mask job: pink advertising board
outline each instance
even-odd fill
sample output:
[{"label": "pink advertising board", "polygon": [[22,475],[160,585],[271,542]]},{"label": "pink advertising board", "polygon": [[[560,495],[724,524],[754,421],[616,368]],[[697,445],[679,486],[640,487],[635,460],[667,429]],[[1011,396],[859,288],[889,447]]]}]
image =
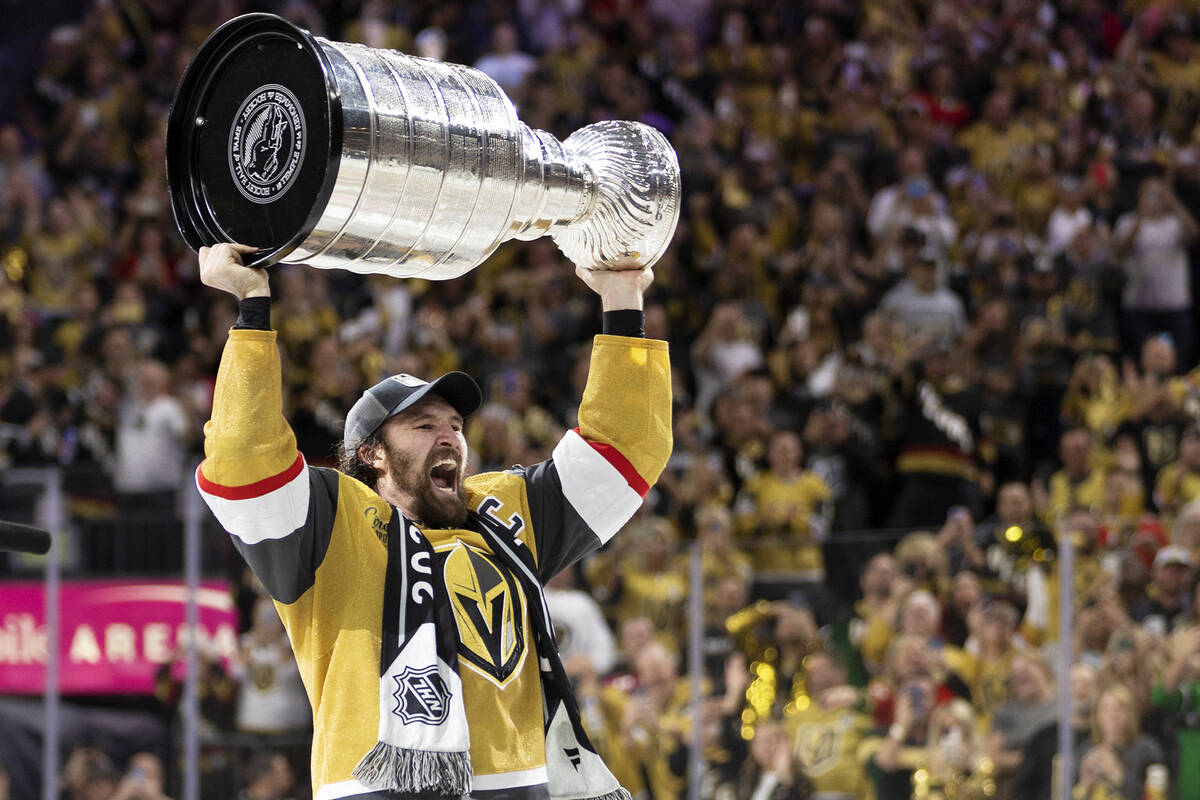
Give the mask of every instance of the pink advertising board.
[{"label": "pink advertising board", "polygon": [[[92,581],[65,581],[61,587],[59,652],[60,690],[63,694],[144,694],[153,692],[156,673],[186,641],[186,586],[182,580],[100,580]],[[47,638],[44,621],[44,592],[41,582],[0,582],[0,694],[40,694],[44,691]],[[221,658],[233,657],[237,642],[237,614],[227,582],[206,580],[201,586],[198,599],[200,645]]]}]

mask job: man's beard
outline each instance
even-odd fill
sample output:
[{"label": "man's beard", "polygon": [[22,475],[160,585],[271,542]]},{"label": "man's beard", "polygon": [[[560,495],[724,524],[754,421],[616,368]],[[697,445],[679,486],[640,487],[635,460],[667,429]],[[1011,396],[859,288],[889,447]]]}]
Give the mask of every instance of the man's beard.
[{"label": "man's beard", "polygon": [[452,450],[443,449],[430,451],[423,465],[419,467],[402,453],[391,449],[388,455],[388,468],[394,483],[399,487],[409,492],[413,499],[413,508],[407,509],[424,528],[461,528],[467,519],[468,509],[466,504],[464,470],[460,468],[456,481],[456,491],[454,495],[444,494],[433,487],[430,477],[430,472],[434,464],[448,456],[458,461],[458,455]]}]

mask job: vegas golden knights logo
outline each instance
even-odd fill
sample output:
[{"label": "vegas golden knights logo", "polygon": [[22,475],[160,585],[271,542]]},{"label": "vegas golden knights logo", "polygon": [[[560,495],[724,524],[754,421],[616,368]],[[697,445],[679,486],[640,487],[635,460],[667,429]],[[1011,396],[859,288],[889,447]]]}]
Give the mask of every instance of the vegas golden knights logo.
[{"label": "vegas golden knights logo", "polygon": [[498,567],[492,555],[460,541],[446,558],[444,568],[445,584],[458,628],[460,657],[502,685],[512,676],[521,662],[525,647],[523,625],[524,610],[522,596],[514,577]]},{"label": "vegas golden knights logo", "polygon": [[797,733],[795,741],[795,753],[805,768],[806,775],[815,776],[823,774],[836,765],[841,756],[842,744],[842,726],[833,724],[802,726]]}]

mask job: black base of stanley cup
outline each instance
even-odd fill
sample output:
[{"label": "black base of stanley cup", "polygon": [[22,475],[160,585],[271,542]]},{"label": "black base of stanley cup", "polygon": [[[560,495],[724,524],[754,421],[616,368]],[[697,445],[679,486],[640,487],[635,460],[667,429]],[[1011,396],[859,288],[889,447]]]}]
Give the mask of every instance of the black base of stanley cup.
[{"label": "black base of stanley cup", "polygon": [[293,250],[312,232],[329,200],[336,179],[342,144],[342,106],[326,55],[307,32],[272,14],[247,14],[226,23],[209,36],[186,69],[170,110],[166,142],[167,172],[173,213],[183,238],[193,250],[227,240],[260,248],[246,263],[263,266],[275,263]]}]

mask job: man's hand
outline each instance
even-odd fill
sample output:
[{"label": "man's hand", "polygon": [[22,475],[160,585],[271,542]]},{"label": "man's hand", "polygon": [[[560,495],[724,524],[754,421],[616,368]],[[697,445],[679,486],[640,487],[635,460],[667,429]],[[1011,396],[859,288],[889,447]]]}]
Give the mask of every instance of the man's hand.
[{"label": "man's hand", "polygon": [[609,268],[603,269],[590,269],[576,266],[576,273],[587,285],[601,297],[603,311],[630,310],[643,310],[643,293],[653,281],[653,272],[651,268],[628,262],[620,262]]},{"label": "man's hand", "polygon": [[269,297],[270,293],[266,269],[244,266],[241,255],[257,252],[257,247],[239,244],[220,243],[210,247],[202,247],[199,252],[200,277],[203,284],[232,294],[240,301],[248,297]]}]

